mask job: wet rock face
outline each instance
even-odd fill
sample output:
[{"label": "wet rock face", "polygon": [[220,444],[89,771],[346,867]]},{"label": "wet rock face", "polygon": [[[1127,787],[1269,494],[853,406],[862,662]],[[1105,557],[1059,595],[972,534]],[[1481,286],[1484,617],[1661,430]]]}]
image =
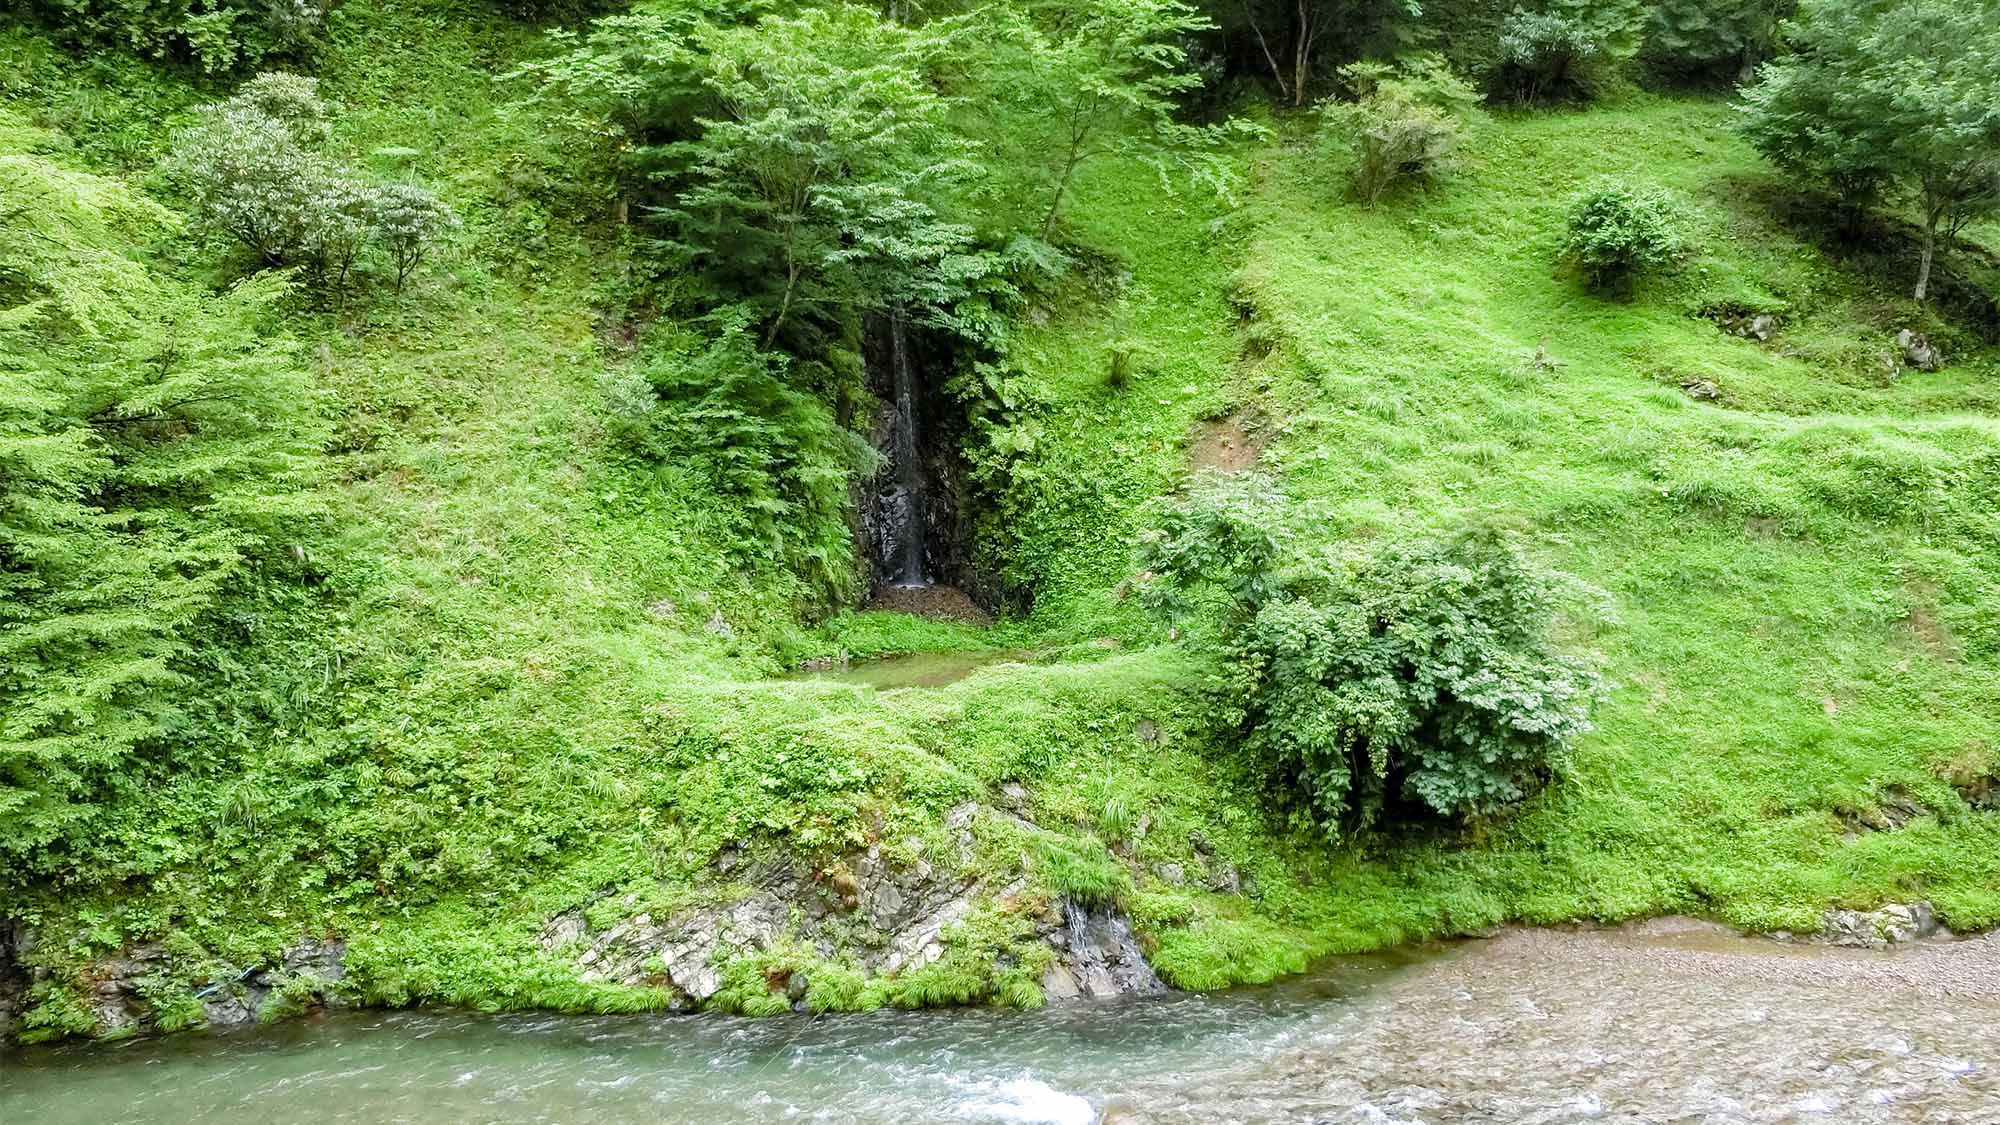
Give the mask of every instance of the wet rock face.
[{"label": "wet rock face", "polygon": [[1125,915],[1099,909],[1094,911],[1065,902],[1063,927],[1045,937],[1058,951],[1061,959],[1044,974],[1042,985],[1048,1003],[1162,993],[1168,989],[1148,964]]},{"label": "wet rock face", "polygon": [[901,586],[921,589],[935,585],[965,592],[981,616],[997,605],[1001,590],[975,567],[973,557],[974,501],[960,449],[966,427],[963,409],[942,390],[957,362],[947,342],[903,317],[885,316],[871,322],[864,348],[867,387],[879,405],[869,425],[870,442],[884,457],[874,478],[856,483],[861,540],[870,563],[871,585],[878,595]]},{"label": "wet rock face", "polygon": [[0,1045],[10,1041],[17,1035],[19,1019],[26,1005],[25,998],[29,982],[27,970],[23,960],[32,944],[32,934],[26,923],[15,920],[0,920]]}]

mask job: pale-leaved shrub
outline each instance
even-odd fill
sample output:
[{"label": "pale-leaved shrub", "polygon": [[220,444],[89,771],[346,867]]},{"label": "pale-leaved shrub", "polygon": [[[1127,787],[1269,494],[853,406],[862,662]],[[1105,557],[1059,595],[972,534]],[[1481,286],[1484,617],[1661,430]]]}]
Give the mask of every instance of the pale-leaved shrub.
[{"label": "pale-leaved shrub", "polygon": [[411,184],[372,185],[333,146],[333,109],[319,96],[315,79],[275,72],[255,76],[229,99],[203,108],[200,122],[182,134],[168,160],[169,169],[187,189],[196,222],[236,240],[267,267],[296,267],[314,287],[338,292],[347,288],[365,247],[378,240],[391,258],[399,290],[428,247],[459,223],[449,208],[427,189]]}]

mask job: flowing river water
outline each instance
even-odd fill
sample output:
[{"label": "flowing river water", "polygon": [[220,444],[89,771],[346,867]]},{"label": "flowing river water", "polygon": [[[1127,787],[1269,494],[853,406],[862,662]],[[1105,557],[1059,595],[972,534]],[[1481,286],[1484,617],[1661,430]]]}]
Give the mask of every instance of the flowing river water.
[{"label": "flowing river water", "polygon": [[230,1036],[183,1036],[106,1046],[39,1049],[0,1058],[0,1123],[241,1122],[1102,1122],[1749,1123],[1924,1122],[2000,1125],[2000,937],[1878,952],[1784,945],[1725,934],[1699,924],[1666,922],[1614,931],[1511,931],[1497,938],[1331,962],[1308,976],[1269,987],[1021,1013],[984,1010],[779,1018],[482,1016],[450,1011],[345,1012]]}]

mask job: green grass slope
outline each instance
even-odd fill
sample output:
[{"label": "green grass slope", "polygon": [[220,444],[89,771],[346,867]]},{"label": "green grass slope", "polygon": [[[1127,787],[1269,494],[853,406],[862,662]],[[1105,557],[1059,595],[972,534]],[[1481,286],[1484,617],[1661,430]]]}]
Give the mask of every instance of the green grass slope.
[{"label": "green grass slope", "polygon": [[[977,863],[1027,877],[1030,896],[1116,894],[1174,983],[1207,988],[1301,969],[1310,956],[1489,926],[1692,910],[1750,927],[1809,927],[1825,907],[1929,897],[1957,927],[2000,924],[2000,814],[1974,811],[1954,784],[1993,776],[2000,737],[2000,400],[1992,351],[1898,296],[1904,281],[1834,257],[1769,216],[1779,186],[1730,131],[1724,104],[1639,98],[1587,112],[1497,118],[1469,139],[1470,167],[1432,192],[1369,211],[1344,203],[1336,169],[1293,129],[1242,153],[1237,200],[1166,195],[1146,168],[1096,165],[1077,184],[1072,234],[1131,274],[1107,302],[1034,313],[1016,349],[1026,442],[998,511],[1011,576],[1036,590],[1034,613],[986,634],[876,614],[797,624],[792,578],[729,553],[734,501],[690,466],[632,461],[607,438],[602,377],[625,356],[618,311],[634,253],[588,199],[549,209],[550,159],[492,77],[537,49],[535,34],[473,7],[388,0],[339,8],[321,74],[358,150],[405,146],[468,219],[462,241],[403,298],[293,318],[338,413],[323,476],[324,526],[302,530],[326,576],[316,588],[249,591],[233,606],[198,742],[212,752],[117,813],[82,878],[0,906],[39,925],[43,1031],[89,1031],[75,1005],[90,960],[134,941],[166,939],[182,963],[254,961],[308,931],[348,934],[356,989],[375,1000],[595,1009],[657,1006],[662,994],[589,985],[534,941],[545,917],[586,906],[596,921],[729,897],[711,862],[728,842],[791,849],[824,864],[874,842],[914,860],[954,806],[1019,782],[1042,836],[983,839]],[[1330,849],[1297,825],[1205,715],[1201,663],[1117,597],[1144,504],[1184,480],[1205,421],[1235,417],[1291,494],[1329,505],[1329,540],[1478,520],[1502,523],[1608,595],[1611,623],[1573,640],[1605,651],[1616,688],[1567,778],[1516,814],[1460,831],[1410,832]],[[34,66],[7,85],[8,113],[69,134],[76,166],[140,179],[199,90],[136,63],[68,60],[10,32]],[[1603,172],[1661,182],[1697,215],[1699,257],[1622,304],[1587,295],[1551,266],[1566,195]],[[955,647],[1036,650],[940,690],[883,692],[768,677],[803,656]],[[1032,997],[968,958],[947,966],[968,979],[849,990],[828,1004]],[[1947,342],[1947,369],[1889,377],[1879,358],[1907,322]],[[1785,331],[1764,346],[1727,336],[1697,313],[1723,305],[1779,311]],[[1235,871],[1240,894],[1166,881],[1165,866]],[[1890,796],[1929,810],[1890,831],[1857,830]],[[1007,948],[1013,931],[989,918],[957,933],[965,951]],[[1128,382],[1106,380],[1115,351],[1134,357]],[[1722,398],[1696,403],[1680,387],[1712,381]],[[198,246],[159,249],[202,270]]]}]

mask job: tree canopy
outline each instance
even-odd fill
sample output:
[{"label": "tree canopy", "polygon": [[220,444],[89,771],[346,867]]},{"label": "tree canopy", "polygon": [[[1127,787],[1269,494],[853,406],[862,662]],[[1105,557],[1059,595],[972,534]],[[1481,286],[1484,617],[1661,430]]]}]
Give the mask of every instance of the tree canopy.
[{"label": "tree canopy", "polygon": [[1922,245],[1914,296],[1926,299],[1939,239],[1953,239],[1969,223],[2000,208],[2000,7],[1989,0],[1874,0],[1864,3],[1812,0],[1787,29],[1796,51],[1766,66],[1757,84],[1745,92],[1744,132],[1753,144],[1782,168],[1825,185],[1848,204],[1861,207],[1888,194],[1913,201],[1922,219]]}]

